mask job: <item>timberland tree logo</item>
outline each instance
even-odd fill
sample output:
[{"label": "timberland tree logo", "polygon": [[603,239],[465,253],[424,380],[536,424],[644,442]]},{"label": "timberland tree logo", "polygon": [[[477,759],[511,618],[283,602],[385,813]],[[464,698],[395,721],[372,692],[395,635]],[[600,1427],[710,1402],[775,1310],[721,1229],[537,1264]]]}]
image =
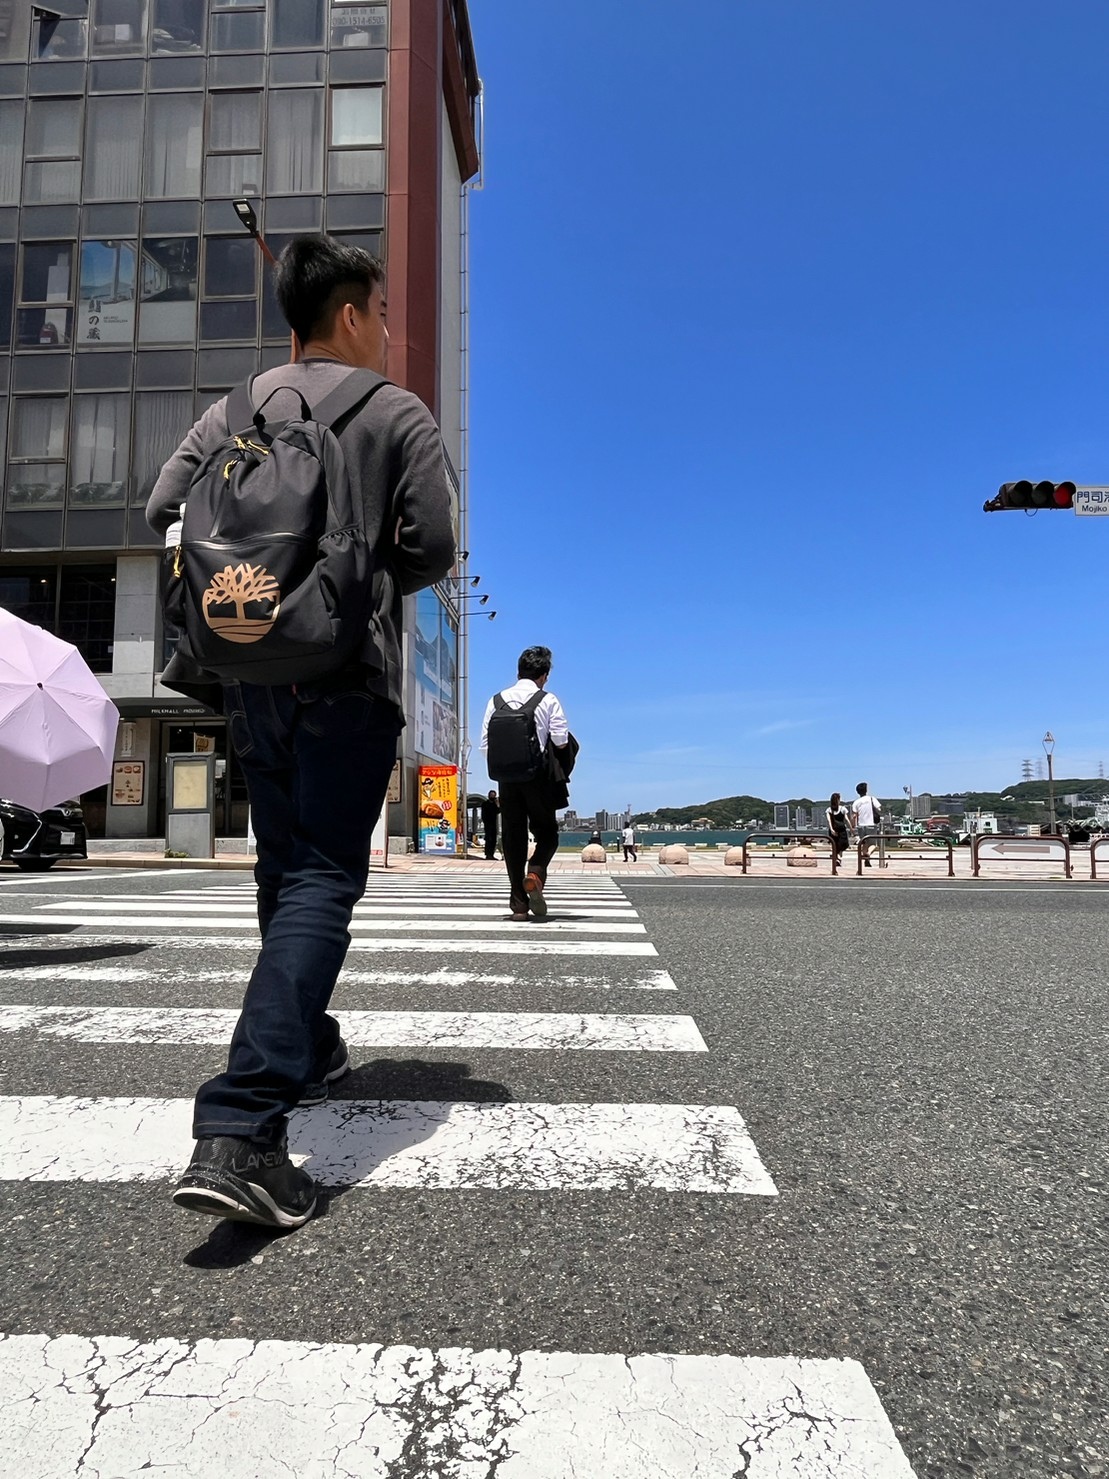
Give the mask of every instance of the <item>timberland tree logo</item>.
[{"label": "timberland tree logo", "polygon": [[265,636],[276,620],[280,607],[280,590],[277,582],[262,565],[239,564],[226,567],[215,575],[203,595],[202,608],[204,620],[215,634],[229,641],[239,643],[253,643]]}]

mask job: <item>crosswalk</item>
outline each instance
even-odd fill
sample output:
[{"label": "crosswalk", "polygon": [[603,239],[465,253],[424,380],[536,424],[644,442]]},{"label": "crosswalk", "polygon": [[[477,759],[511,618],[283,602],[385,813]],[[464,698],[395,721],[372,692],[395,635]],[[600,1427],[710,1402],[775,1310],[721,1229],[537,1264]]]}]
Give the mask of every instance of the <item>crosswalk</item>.
[{"label": "crosswalk", "polygon": [[[21,1325],[0,1336],[1,1479],[138,1479],[138,1475],[390,1479],[786,1479],[911,1479],[911,1471],[864,1367],[852,1360],[745,1356],[741,1348],[707,1355],[561,1348],[554,1326],[533,1350],[452,1345],[376,1343],[372,1298],[357,1340],[332,1338],[330,1311],[321,1306],[314,1339],[275,1338],[265,1318],[215,1339],[181,1307],[161,1330],[75,1320],[71,1329]],[[333,1003],[357,1068],[328,1103],[293,1114],[289,1149],[338,1200],[326,1219],[294,1235],[308,1253],[337,1216],[352,1239],[411,1205],[446,1221],[476,1196],[494,1221],[499,1198],[528,1195],[557,1211],[567,1197],[611,1198],[614,1216],[637,1204],[680,1221],[685,1198],[775,1199],[779,1192],[737,1103],[703,1103],[688,1091],[715,1048],[711,1029],[688,1012],[637,911],[609,878],[554,881],[547,924],[525,927],[505,921],[504,880],[483,875],[373,875],[352,923],[352,948]],[[0,1183],[75,1212],[116,1187],[150,1203],[185,1240],[201,1226],[165,1209],[168,1189],[189,1155],[190,1084],[219,1066],[258,942],[251,880],[193,876],[120,886],[105,876],[80,886],[10,890],[0,903],[0,1052],[6,1067],[0,1097]],[[99,1236],[75,1269],[74,1310],[102,1309],[92,1295]],[[137,1278],[171,1278],[155,1254],[143,1252]],[[436,1327],[431,1309],[411,1312],[410,1333]],[[396,1083],[432,1088],[435,1098],[396,1095]],[[543,1097],[513,1093],[511,1082],[542,1085]],[[465,1050],[485,1079],[451,1056]],[[37,1066],[31,1093],[18,1065]],[[635,1091],[601,1098],[598,1084]]]}]

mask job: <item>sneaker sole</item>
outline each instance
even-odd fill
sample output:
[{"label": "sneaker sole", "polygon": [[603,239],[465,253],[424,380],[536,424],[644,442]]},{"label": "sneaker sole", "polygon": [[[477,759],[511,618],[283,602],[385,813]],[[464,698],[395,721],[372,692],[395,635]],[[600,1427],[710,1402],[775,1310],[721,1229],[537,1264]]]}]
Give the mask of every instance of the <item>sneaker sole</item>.
[{"label": "sneaker sole", "polygon": [[172,1195],[173,1202],[182,1209],[203,1215],[273,1228],[292,1229],[300,1227],[314,1216],[317,1203],[316,1197],[304,1213],[293,1212],[279,1207],[263,1189],[255,1184],[243,1182],[235,1188],[236,1194],[206,1186],[179,1186]]}]

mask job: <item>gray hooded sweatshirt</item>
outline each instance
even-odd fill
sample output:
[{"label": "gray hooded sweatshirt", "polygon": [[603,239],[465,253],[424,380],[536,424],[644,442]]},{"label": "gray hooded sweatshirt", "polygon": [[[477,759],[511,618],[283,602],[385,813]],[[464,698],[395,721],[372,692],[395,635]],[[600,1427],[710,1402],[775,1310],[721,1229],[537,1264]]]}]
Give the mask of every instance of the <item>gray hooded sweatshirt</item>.
[{"label": "gray hooded sweatshirt", "polygon": [[[440,435],[432,414],[414,394],[387,383],[344,426],[339,436],[352,484],[363,500],[366,538],[375,555],[375,585],[379,585],[372,651],[364,651],[367,689],[391,700],[403,713],[401,644],[403,597],[433,584],[452,569],[456,558],[452,505]],[[163,468],[147,503],[146,516],[151,528],[163,535],[175,521],[196,470],[229,434],[225,397],[207,410]],[[253,381],[252,396],[256,407],[273,394],[265,408],[267,419],[278,421],[302,414],[297,396],[272,393],[281,387],[295,387],[311,405],[317,405],[349,375],[350,367],[327,359],[313,359],[268,370]],[[215,701],[215,689],[202,693],[207,675],[186,671],[176,656],[162,677],[167,686]]]}]

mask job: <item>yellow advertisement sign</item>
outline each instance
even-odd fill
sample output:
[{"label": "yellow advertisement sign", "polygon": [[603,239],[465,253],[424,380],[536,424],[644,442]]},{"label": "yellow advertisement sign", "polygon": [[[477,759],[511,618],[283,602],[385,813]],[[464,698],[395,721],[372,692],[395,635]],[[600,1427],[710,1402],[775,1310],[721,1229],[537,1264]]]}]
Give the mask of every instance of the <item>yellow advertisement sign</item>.
[{"label": "yellow advertisement sign", "polygon": [[421,853],[456,853],[458,839],[458,767],[444,766],[420,766],[419,773],[419,848]]}]

